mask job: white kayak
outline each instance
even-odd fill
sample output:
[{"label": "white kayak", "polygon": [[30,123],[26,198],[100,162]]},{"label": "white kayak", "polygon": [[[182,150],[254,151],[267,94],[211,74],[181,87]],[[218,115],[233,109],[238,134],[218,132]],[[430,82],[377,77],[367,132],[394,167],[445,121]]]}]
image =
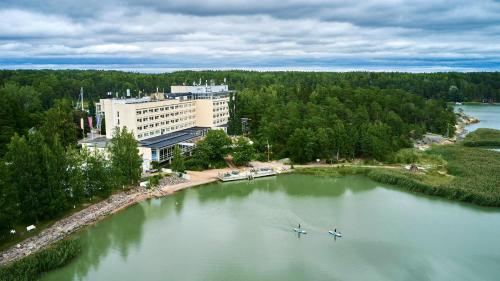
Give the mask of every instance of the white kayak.
[{"label": "white kayak", "polygon": [[332,230],[328,231],[330,234],[336,237],[342,237],[342,234],[340,232],[330,231]]},{"label": "white kayak", "polygon": [[307,232],[305,230],[297,228],[294,228],[294,231],[301,234],[307,234]]}]

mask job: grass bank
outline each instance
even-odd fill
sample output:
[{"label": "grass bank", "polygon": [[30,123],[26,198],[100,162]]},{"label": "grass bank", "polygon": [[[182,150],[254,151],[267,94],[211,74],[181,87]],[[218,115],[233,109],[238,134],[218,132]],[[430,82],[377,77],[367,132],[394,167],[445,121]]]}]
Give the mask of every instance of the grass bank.
[{"label": "grass bank", "polygon": [[62,266],[66,264],[78,255],[81,250],[80,242],[76,240],[63,240],[41,251],[14,262],[6,266],[0,267],[0,281],[29,281],[36,280],[44,273]]},{"label": "grass bank", "polygon": [[302,168],[296,169],[296,173],[326,176],[340,176],[350,174],[362,174],[378,182],[395,185],[409,191],[443,197],[453,200],[485,206],[500,207],[500,152],[491,151],[457,145],[437,146],[417,157],[425,159],[442,158],[445,163],[443,169],[437,166],[429,168],[424,172],[410,172],[403,169],[371,168],[340,167]]},{"label": "grass bank", "polygon": [[463,143],[464,146],[475,147],[500,147],[500,130],[485,128],[480,128],[475,131],[468,134],[467,135],[464,140]]}]

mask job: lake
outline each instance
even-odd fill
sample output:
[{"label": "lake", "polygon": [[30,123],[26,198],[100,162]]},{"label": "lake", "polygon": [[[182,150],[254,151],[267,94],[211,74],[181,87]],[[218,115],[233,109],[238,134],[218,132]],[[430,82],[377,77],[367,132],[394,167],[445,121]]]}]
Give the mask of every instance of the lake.
[{"label": "lake", "polygon": [[462,105],[454,105],[455,110],[463,109],[465,113],[471,116],[478,118],[480,122],[476,124],[471,124],[465,128],[470,132],[471,132],[479,128],[491,128],[500,130],[500,105],[482,104],[466,104]]},{"label": "lake", "polygon": [[[176,280],[366,280],[497,280],[500,275],[500,209],[483,208],[410,193],[357,176],[330,178],[291,174],[259,180],[208,185],[179,192],[171,196],[142,202],[108,218],[77,235],[84,245],[83,253],[68,265],[43,276],[43,281],[62,280],[122,281],[135,280],[153,281]],[[335,227],[342,232],[344,238],[334,239],[327,231]],[[298,236],[292,229],[300,223],[309,233]]]}]

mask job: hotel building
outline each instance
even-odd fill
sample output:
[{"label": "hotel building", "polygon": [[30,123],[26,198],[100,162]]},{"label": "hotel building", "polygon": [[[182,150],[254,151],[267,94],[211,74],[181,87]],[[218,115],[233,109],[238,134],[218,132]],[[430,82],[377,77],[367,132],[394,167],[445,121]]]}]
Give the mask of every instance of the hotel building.
[{"label": "hotel building", "polygon": [[226,84],[218,85],[208,85],[180,86],[171,86],[171,93],[162,93],[158,92],[142,98],[115,98],[101,99],[96,106],[96,114],[105,119],[106,136],[89,140],[87,139],[81,142],[84,147],[103,149],[117,127],[131,131],[138,142],[138,146],[143,158],[143,170],[149,169],[152,161],[162,162],[171,161],[174,147],[178,144],[185,154],[189,154],[194,147],[195,143],[205,135],[209,129],[221,129],[226,130],[229,117],[229,101],[231,92]]}]

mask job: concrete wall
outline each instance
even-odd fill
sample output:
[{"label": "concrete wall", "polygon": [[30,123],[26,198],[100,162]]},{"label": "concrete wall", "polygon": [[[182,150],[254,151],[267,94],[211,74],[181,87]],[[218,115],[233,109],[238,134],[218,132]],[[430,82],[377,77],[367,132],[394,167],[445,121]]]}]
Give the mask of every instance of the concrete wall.
[{"label": "concrete wall", "polygon": [[202,100],[197,100],[195,101],[196,105],[196,126],[205,127],[213,127],[213,103],[211,99],[204,99]]}]

